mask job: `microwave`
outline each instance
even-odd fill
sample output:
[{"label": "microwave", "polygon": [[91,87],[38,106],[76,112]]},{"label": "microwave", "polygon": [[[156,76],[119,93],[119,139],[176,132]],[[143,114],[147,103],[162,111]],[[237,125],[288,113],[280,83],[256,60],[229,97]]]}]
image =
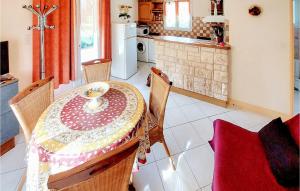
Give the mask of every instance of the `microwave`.
[{"label": "microwave", "polygon": [[149,26],[145,25],[141,25],[137,27],[137,35],[140,36],[145,36],[149,35],[150,30]]}]

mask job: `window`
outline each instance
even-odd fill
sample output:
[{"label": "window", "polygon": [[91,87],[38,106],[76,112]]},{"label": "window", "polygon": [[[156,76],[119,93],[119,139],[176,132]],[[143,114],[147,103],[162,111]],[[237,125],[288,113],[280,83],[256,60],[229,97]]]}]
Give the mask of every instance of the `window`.
[{"label": "window", "polygon": [[191,29],[191,20],[190,1],[188,0],[171,0],[166,2],[165,12],[165,28],[168,29],[175,30],[190,31]]},{"label": "window", "polygon": [[300,19],[299,14],[300,8],[299,10],[300,6],[300,0],[293,0],[293,9],[294,7],[293,14],[294,12],[293,18],[293,22],[296,28],[297,26],[297,28],[300,27]]},{"label": "window", "polygon": [[98,14],[98,0],[80,0],[80,34],[81,56],[81,62],[85,62],[86,61],[95,59],[99,57],[99,23]]}]

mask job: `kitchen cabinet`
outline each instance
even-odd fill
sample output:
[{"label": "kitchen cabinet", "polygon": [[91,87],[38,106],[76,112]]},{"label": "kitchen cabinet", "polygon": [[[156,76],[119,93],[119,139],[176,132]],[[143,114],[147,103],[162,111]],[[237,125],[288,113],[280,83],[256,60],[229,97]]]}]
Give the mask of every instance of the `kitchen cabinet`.
[{"label": "kitchen cabinet", "polygon": [[138,10],[139,20],[141,22],[148,22],[152,21],[153,17],[152,10],[153,4],[150,2],[139,2]]},{"label": "kitchen cabinet", "polygon": [[7,76],[13,79],[11,79],[0,85],[1,98],[0,111],[0,139],[1,145],[0,152],[0,156],[7,152],[14,147],[15,147],[15,136],[19,134],[19,124],[14,114],[9,105],[9,100],[13,97],[18,93],[18,80],[9,75]]},{"label": "kitchen cabinet", "polygon": [[139,22],[148,23],[161,23],[163,22],[164,6],[164,1],[160,1],[154,0],[153,1],[149,1],[145,2],[144,1],[140,2],[138,8]]}]

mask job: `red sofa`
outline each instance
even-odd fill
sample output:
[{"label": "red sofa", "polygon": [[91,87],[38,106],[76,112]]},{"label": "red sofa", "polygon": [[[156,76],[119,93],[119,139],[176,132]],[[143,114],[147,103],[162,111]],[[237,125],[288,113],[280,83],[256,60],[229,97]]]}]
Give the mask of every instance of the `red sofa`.
[{"label": "red sofa", "polygon": [[[299,190],[298,188],[294,189],[287,189],[278,184],[270,168],[261,142],[257,133],[249,131],[228,122],[221,120],[216,120],[214,123],[214,136],[210,143],[211,146],[214,151],[215,161],[214,174],[212,188],[213,191],[270,191]],[[285,122],[289,127],[290,132],[299,147],[299,113],[297,116],[287,122]]]}]

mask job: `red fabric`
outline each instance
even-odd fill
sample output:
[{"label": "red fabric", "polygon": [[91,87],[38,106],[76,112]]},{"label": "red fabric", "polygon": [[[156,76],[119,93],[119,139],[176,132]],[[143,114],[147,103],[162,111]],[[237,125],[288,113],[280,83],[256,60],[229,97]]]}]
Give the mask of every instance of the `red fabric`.
[{"label": "red fabric", "polygon": [[100,0],[99,7],[100,5],[100,19],[99,17],[100,23],[100,59],[112,59],[112,55],[111,34],[111,25],[110,0]]},{"label": "red fabric", "polygon": [[287,190],[287,189],[279,185],[272,173],[262,146],[257,133],[251,132],[228,122],[221,120],[216,120],[214,123],[214,136],[210,143],[215,153],[215,164],[212,188],[215,191],[280,191]]},{"label": "red fabric", "polygon": [[[45,30],[45,62],[46,76],[54,76],[54,83],[56,88],[61,84],[68,83],[75,78],[74,48],[74,41],[75,11],[75,0],[53,0],[49,1],[41,0],[33,0],[34,5],[38,4],[42,4],[42,8],[46,3],[49,6],[58,5],[58,9],[50,14],[47,18],[47,25],[55,25],[55,30]],[[39,60],[40,56],[39,45],[40,42],[39,37],[39,31],[34,29],[33,34],[33,81],[39,80],[40,74],[40,64]],[[37,17],[33,15],[33,24],[37,26]]]},{"label": "red fabric", "polygon": [[297,114],[296,116],[284,123],[288,126],[288,127],[291,135],[294,140],[298,146],[299,148],[300,142],[300,132],[299,134],[300,128],[300,114]]}]

